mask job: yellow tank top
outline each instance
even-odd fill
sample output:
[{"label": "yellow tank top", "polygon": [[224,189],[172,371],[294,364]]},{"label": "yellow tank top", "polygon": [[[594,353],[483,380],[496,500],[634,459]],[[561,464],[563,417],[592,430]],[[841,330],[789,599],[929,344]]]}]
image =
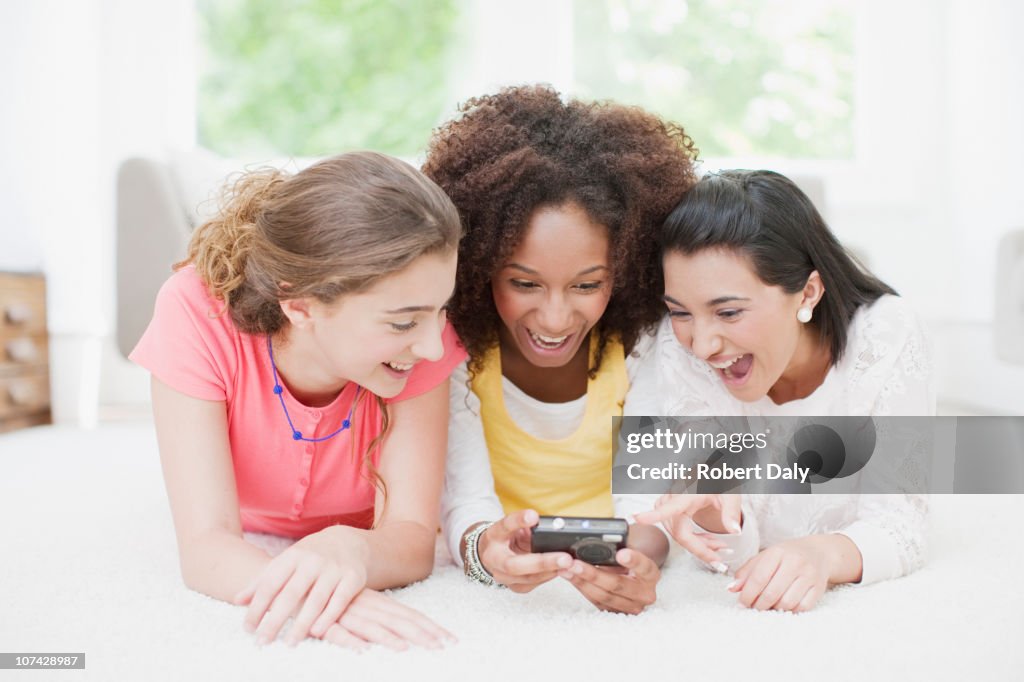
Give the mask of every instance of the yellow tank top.
[{"label": "yellow tank top", "polygon": [[[503,399],[500,351],[496,345],[485,356],[482,371],[472,378],[472,389],[481,401],[481,414],[496,491],[506,514],[530,507],[543,515],[588,516],[606,517],[614,515],[611,490],[612,452],[612,416],[621,416],[628,384],[623,347],[618,340],[612,339],[607,344],[601,366],[595,378],[588,380],[584,416],[577,430],[567,438],[556,440],[538,439],[520,429],[507,413]],[[592,366],[598,338],[592,333],[590,344]]]}]

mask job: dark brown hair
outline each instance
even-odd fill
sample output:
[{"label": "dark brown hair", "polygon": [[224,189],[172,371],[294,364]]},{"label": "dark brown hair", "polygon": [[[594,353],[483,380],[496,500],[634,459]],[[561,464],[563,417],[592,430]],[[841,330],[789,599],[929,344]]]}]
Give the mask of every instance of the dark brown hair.
[{"label": "dark brown hair", "polygon": [[656,236],[662,221],[696,180],[693,164],[698,152],[682,128],[641,109],[607,102],[564,101],[550,86],[510,87],[492,95],[473,98],[460,107],[461,115],[434,131],[423,171],[446,191],[458,208],[467,235],[461,243],[456,287],[448,314],[471,358],[471,369],[476,369],[485,351],[497,343],[500,325],[491,290],[491,278],[521,241],[530,219],[539,208],[577,202],[595,222],[608,228],[614,284],[611,299],[600,323],[596,371],[610,335],[617,334],[629,353],[643,329],[655,323],[665,311],[656,295],[662,283]]},{"label": "dark brown hair", "polygon": [[710,248],[734,249],[748,257],[761,281],[791,294],[803,290],[811,273],[816,269],[826,290],[810,323],[817,329],[820,342],[831,351],[831,364],[837,364],[845,351],[849,326],[857,310],[886,294],[896,295],[896,291],[866,270],[838,241],[808,197],[789,179],[778,173],[766,170],[729,170],[704,176],[672,212],[665,223],[662,234],[663,250],[691,254]]}]

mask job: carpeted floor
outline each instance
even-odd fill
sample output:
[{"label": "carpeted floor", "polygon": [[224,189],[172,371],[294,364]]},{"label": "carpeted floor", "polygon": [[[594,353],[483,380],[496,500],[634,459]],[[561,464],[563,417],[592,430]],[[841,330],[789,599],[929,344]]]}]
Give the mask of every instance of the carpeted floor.
[{"label": "carpeted floor", "polygon": [[471,585],[443,557],[430,580],[395,592],[396,598],[427,613],[458,636],[459,643],[439,652],[416,650],[398,654],[379,649],[360,655],[312,640],[291,648],[279,643],[260,649],[241,627],[242,610],[188,591],[179,580],[173,535],[151,423],[107,425],[92,431],[46,426],[0,437],[0,652],[86,652],[86,671],[0,671],[0,680],[444,680],[655,679],[684,680],[899,680],[1024,679],[1024,539],[1020,530],[1024,496],[933,497],[930,563],[915,575],[873,587],[833,589],[811,613],[798,615],[742,610],[724,588],[729,578],[701,572],[683,555],[672,555],[659,590],[659,603],[638,618],[597,612],[567,584],[554,582],[526,596]]}]

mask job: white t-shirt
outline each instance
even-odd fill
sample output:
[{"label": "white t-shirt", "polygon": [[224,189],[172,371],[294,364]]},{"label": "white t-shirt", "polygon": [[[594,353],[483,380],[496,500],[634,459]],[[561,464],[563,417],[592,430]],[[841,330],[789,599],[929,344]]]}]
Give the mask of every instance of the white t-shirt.
[{"label": "white t-shirt", "polygon": [[[731,395],[713,368],[681,346],[672,332],[670,317],[666,316],[658,328],[654,350],[635,374],[630,393],[661,397],[651,414],[678,416],[920,416],[935,415],[935,396],[929,351],[920,322],[903,299],[888,294],[856,312],[849,328],[846,350],[839,363],[830,369],[822,384],[808,397],[778,405],[767,396],[755,402],[742,402]],[[815,534],[839,532],[853,540],[864,559],[861,585],[899,576],[915,570],[923,563],[927,495],[792,495],[768,494],[743,496],[744,522],[741,534],[719,536],[735,551],[725,562],[732,572],[762,549],[784,540]]]}]

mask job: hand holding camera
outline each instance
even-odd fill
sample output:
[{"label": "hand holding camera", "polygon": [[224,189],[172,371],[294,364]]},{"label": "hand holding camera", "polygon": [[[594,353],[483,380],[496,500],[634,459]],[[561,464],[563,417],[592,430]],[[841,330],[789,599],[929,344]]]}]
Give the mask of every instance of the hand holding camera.
[{"label": "hand holding camera", "polygon": [[[660,570],[652,555],[661,563],[669,547],[663,534],[655,528],[635,527],[630,538],[627,523],[622,519],[578,519],[580,528],[553,528],[555,517],[549,517],[540,533],[532,532],[542,519],[534,510],[524,510],[509,515],[492,525],[480,535],[476,550],[481,563],[494,580],[516,592],[525,593],[556,577],[567,579],[589,601],[602,610],[634,614],[639,613],[656,600],[656,586],[660,576]],[[569,555],[571,551],[585,559],[608,562],[597,566]],[[605,528],[596,522],[615,522],[615,528]],[[586,541],[588,533],[598,532],[598,538]],[[584,520],[590,520],[589,528],[581,528]],[[601,535],[615,536],[622,529],[621,539]],[[540,544],[534,545],[535,537]]]},{"label": "hand holding camera", "polygon": [[531,529],[531,551],[539,552],[565,551],[574,558],[593,565],[608,566],[618,566],[615,556],[618,550],[626,547],[629,529],[626,520],[617,518],[597,518],[561,516],[541,516],[536,526]]},{"label": "hand holding camera", "polygon": [[577,559],[568,570],[560,571],[559,575],[570,582],[585,598],[600,610],[637,615],[656,600],[656,587],[661,575],[659,566],[644,553],[634,548],[624,548],[615,553],[616,566],[596,566]]},{"label": "hand holding camera", "polygon": [[655,601],[657,584],[660,578],[660,569],[651,556],[657,556],[661,562],[667,552],[667,542],[661,532],[654,528],[634,527],[634,537],[630,537],[630,527],[624,519],[612,518],[562,517],[542,516],[530,535],[532,551],[564,550],[576,559],[568,569],[560,571],[559,575],[574,585],[586,599],[602,610],[623,613],[638,614]]},{"label": "hand holding camera", "polygon": [[516,592],[525,593],[558,576],[559,571],[570,569],[574,560],[568,553],[560,551],[536,553],[531,550],[531,528],[540,521],[537,512],[527,509],[508,515],[488,528],[480,537],[477,550],[481,563],[497,582]]}]

